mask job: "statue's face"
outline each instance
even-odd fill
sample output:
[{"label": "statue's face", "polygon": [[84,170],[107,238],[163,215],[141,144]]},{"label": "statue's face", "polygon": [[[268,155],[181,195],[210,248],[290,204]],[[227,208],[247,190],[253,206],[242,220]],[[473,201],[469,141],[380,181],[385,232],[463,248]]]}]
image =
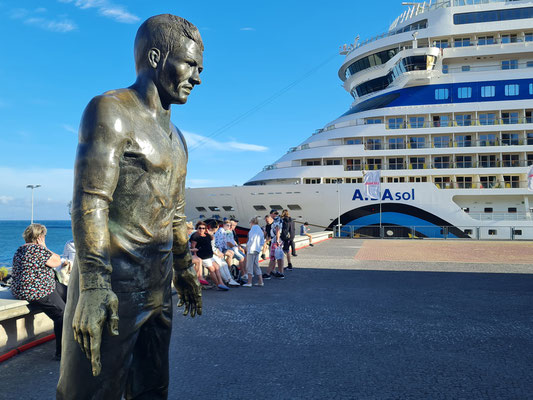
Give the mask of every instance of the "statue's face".
[{"label": "statue's face", "polygon": [[167,57],[159,72],[158,78],[158,88],[162,103],[166,108],[171,104],[184,104],[195,85],[199,85],[201,82],[199,74],[203,71],[203,53],[199,46],[192,39],[184,38],[182,44]]}]

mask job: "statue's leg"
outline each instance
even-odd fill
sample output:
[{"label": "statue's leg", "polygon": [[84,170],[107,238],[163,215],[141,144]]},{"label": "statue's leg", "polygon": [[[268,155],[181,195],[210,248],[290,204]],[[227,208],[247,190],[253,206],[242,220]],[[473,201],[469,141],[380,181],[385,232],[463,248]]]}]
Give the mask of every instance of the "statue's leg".
[{"label": "statue's leg", "polygon": [[[129,400],[163,400],[168,398],[169,371],[169,347],[172,325],[172,303],[170,281],[160,294],[163,303],[155,301],[152,308],[153,313],[150,319],[144,323],[140,330],[133,352],[133,358],[127,382],[125,398]],[[155,294],[155,298],[160,297]]]},{"label": "statue's leg", "polygon": [[98,399],[113,400],[120,400],[125,390],[126,382],[132,359],[133,348],[136,342],[140,327],[139,320],[146,319],[150,315],[142,316],[145,304],[136,293],[117,293],[119,301],[119,336],[110,336],[106,325],[102,335],[101,355],[102,371],[97,377],[93,376],[90,362],[82,351],[79,345],[74,339],[72,329],[72,321],[77,300],[79,296],[77,267],[73,268],[70,280],[64,320],[60,376],[57,391],[57,399],[64,400],[94,400]]}]

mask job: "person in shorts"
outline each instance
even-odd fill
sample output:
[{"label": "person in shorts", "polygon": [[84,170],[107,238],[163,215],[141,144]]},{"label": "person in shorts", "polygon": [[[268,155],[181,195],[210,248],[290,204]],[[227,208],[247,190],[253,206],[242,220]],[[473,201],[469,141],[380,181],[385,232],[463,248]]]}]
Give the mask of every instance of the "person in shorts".
[{"label": "person in shorts", "polygon": [[247,256],[246,271],[248,278],[247,283],[242,286],[245,287],[252,287],[252,280],[254,275],[258,276],[258,281],[254,286],[264,286],[262,274],[259,264],[259,255],[265,240],[263,232],[259,226],[257,217],[253,217],[250,221],[250,225],[251,227],[248,235],[247,250]]},{"label": "person in shorts", "polygon": [[[264,279],[269,279],[273,277],[284,279],[284,254],[282,246],[282,242],[280,237],[282,228],[282,222],[278,211],[272,208],[270,215],[273,220],[270,231],[271,242],[270,249],[270,260],[269,265],[267,271],[268,276]],[[277,263],[278,271],[274,271]]]}]

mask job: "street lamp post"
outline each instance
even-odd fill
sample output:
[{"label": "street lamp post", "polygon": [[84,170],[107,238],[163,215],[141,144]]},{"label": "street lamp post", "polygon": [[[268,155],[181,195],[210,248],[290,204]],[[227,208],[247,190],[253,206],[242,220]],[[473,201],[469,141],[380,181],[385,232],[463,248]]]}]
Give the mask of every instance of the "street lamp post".
[{"label": "street lamp post", "polygon": [[40,185],[27,185],[26,188],[28,188],[32,189],[32,196],[31,213],[31,224],[33,224],[34,212],[34,189],[35,189],[42,186]]}]

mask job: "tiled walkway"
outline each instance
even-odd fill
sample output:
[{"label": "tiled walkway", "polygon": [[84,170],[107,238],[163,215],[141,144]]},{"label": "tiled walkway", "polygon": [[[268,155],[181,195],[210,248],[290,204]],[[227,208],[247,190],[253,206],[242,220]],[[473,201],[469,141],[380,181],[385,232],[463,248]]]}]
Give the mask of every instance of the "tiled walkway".
[{"label": "tiled walkway", "polygon": [[533,265],[533,243],[529,242],[473,241],[441,241],[419,240],[365,240],[354,258],[360,261],[388,261],[435,262],[468,263],[509,264],[528,264]]}]

